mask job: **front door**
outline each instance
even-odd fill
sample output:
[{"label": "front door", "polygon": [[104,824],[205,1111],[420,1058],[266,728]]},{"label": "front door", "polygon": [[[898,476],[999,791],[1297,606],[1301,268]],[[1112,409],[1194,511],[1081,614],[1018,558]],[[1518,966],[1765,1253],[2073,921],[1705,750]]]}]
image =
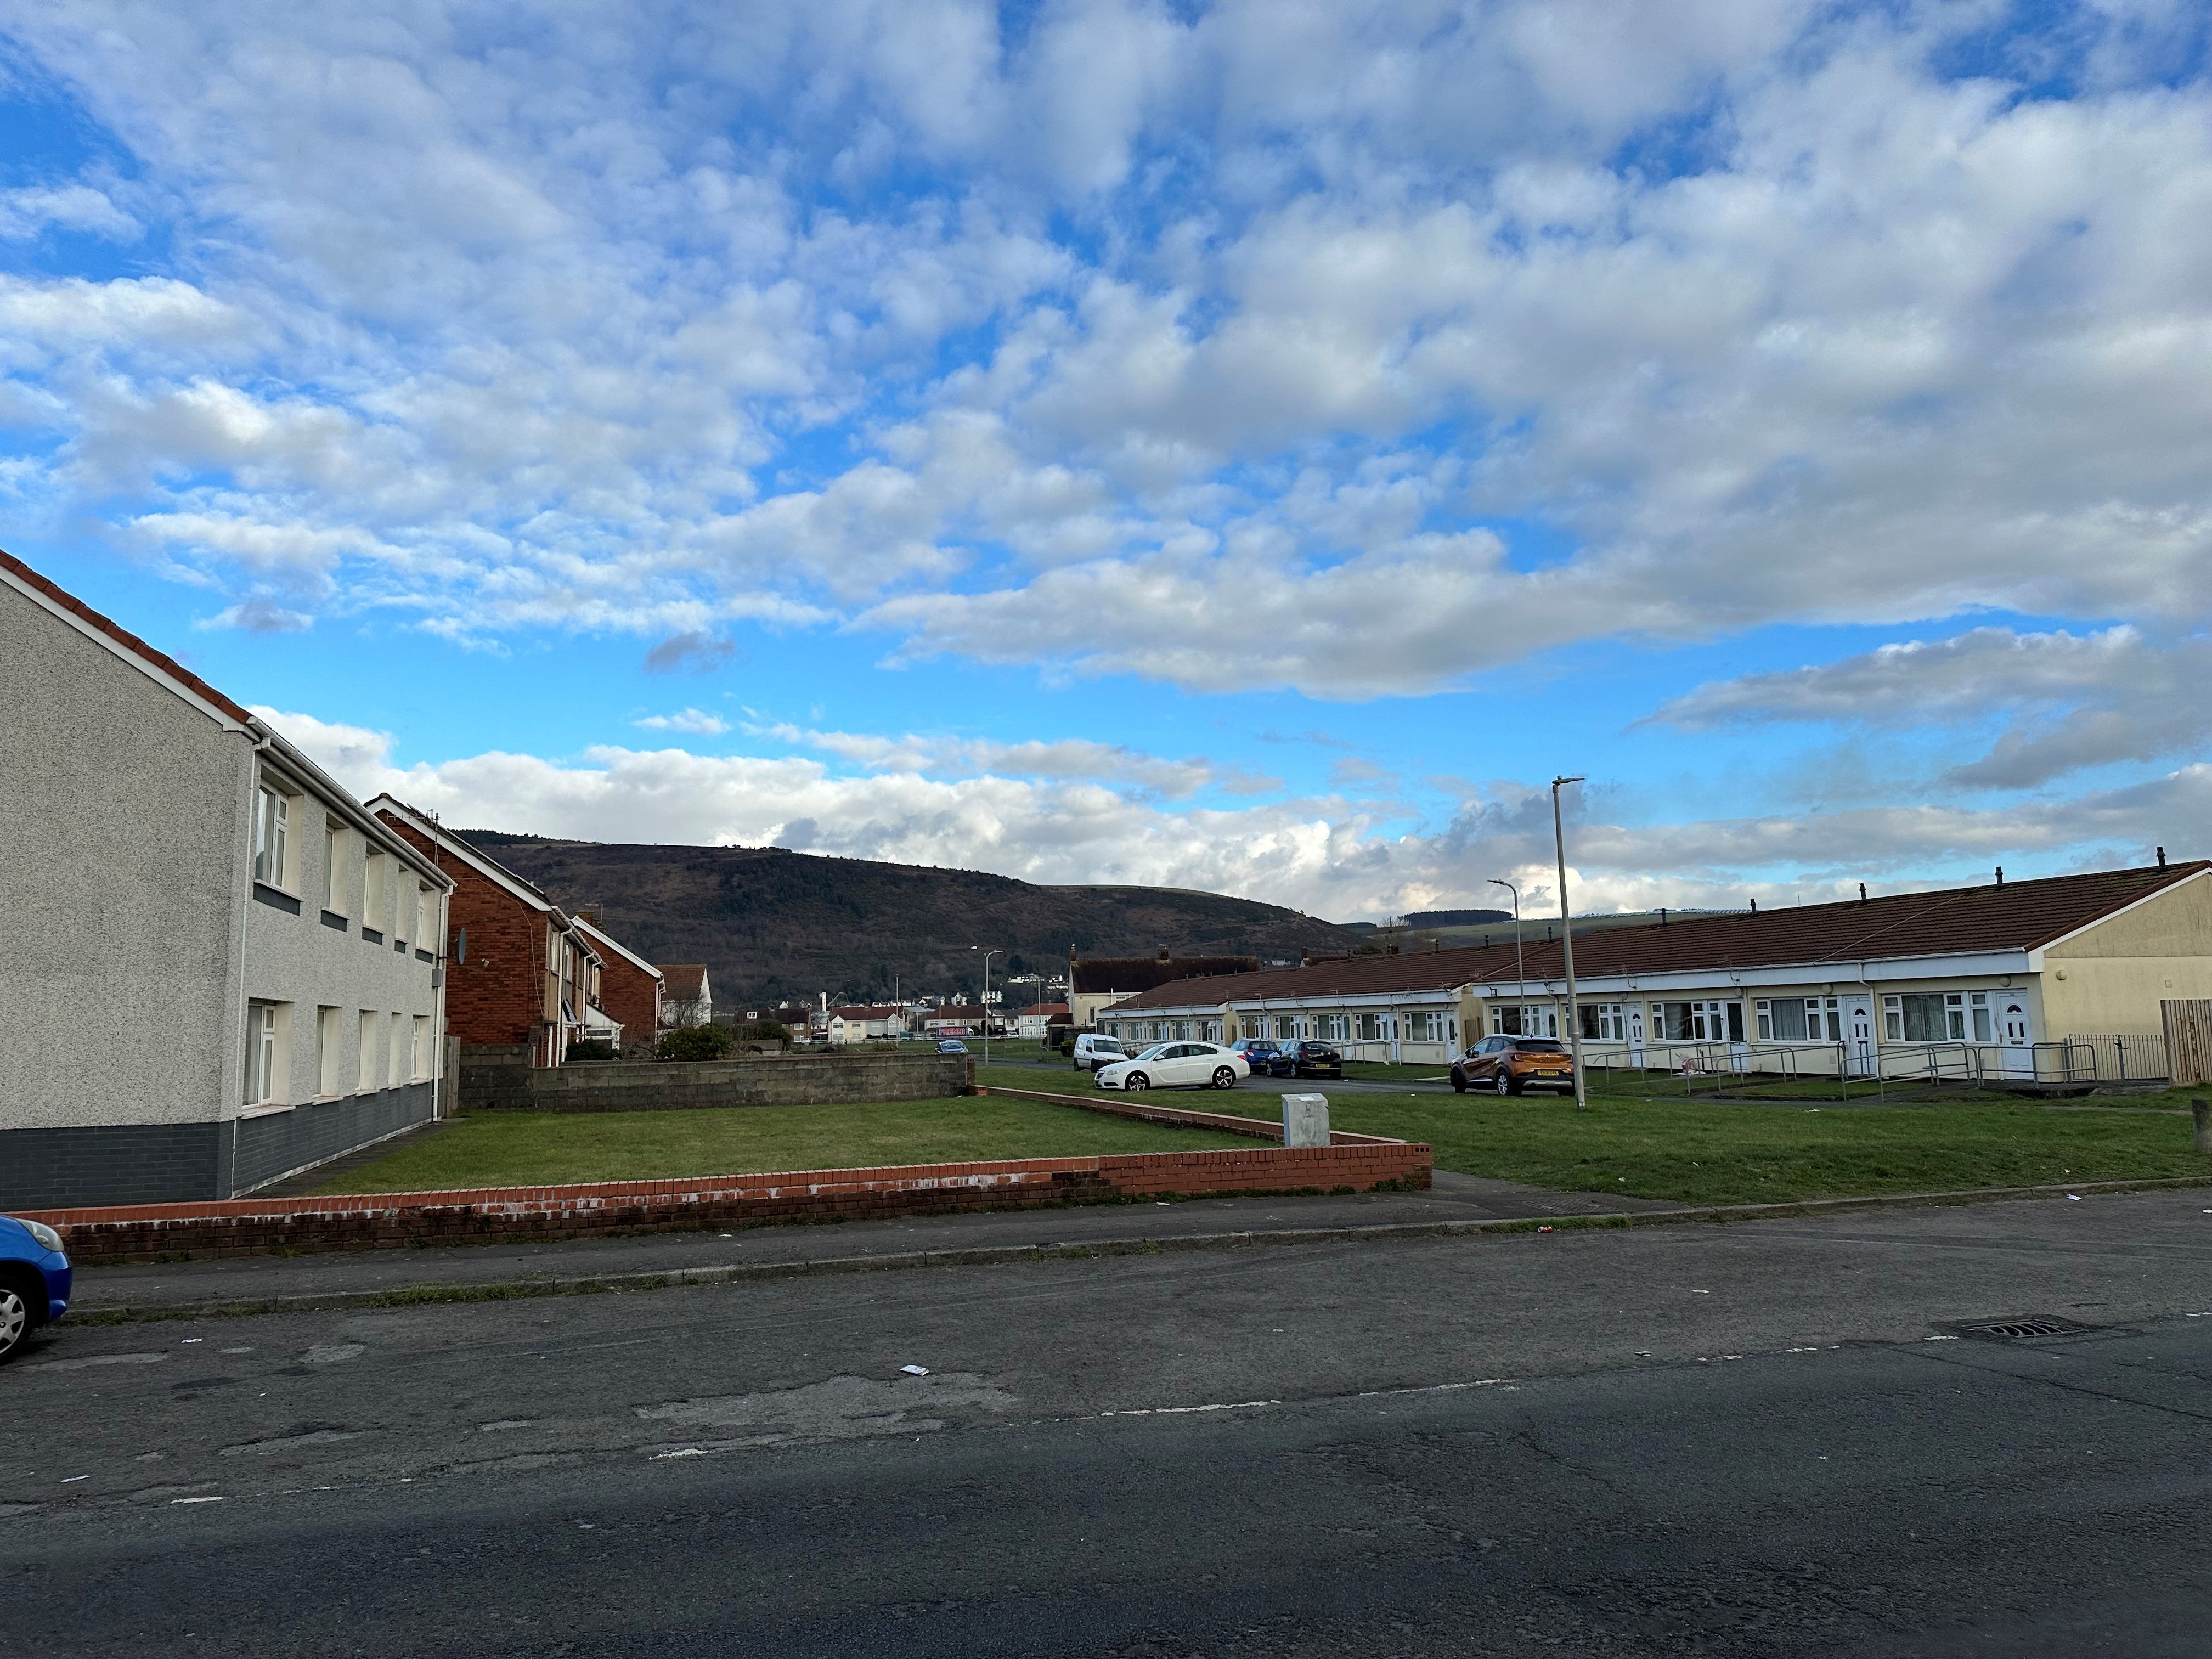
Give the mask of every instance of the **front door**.
[{"label": "front door", "polygon": [[1844,1000],[1847,1070],[1853,1075],[1872,1076],[1875,1057],[1873,1014],[1870,997],[1850,997]]},{"label": "front door", "polygon": [[2034,1069],[2031,1029],[2023,999],[2013,994],[2003,994],[1998,1000],[1997,1034],[2002,1068],[2008,1075],[2033,1076]]},{"label": "front door", "polygon": [[1644,1062],[1645,1018],[1642,1004],[1631,1005],[1626,1016],[1626,1038],[1631,1064],[1639,1066]]}]

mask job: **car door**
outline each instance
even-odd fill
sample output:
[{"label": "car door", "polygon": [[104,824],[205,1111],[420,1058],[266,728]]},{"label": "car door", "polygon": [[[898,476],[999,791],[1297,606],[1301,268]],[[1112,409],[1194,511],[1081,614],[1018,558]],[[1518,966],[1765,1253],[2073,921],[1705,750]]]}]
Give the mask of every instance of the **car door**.
[{"label": "car door", "polygon": [[1470,1079],[1489,1078],[1493,1073],[1506,1041],[1503,1037],[1492,1036],[1478,1044],[1474,1055],[1463,1068]]}]

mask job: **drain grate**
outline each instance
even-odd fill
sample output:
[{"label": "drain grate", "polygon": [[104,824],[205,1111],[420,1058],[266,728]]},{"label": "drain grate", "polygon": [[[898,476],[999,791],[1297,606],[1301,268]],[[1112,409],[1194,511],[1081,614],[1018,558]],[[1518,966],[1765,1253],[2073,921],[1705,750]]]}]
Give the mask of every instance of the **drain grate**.
[{"label": "drain grate", "polygon": [[2074,1322],[2057,1318],[2033,1316],[1962,1323],[1954,1328],[1962,1335],[1984,1339],[2014,1340],[2087,1334],[2087,1328]]}]

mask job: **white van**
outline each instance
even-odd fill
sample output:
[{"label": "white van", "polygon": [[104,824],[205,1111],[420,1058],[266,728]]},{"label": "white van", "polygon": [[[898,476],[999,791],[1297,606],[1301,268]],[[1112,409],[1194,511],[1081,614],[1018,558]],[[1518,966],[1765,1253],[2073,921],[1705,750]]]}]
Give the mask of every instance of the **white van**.
[{"label": "white van", "polygon": [[1076,1038],[1073,1053],[1073,1069],[1095,1072],[1102,1066],[1115,1063],[1129,1057],[1117,1037],[1091,1033],[1081,1033]]}]

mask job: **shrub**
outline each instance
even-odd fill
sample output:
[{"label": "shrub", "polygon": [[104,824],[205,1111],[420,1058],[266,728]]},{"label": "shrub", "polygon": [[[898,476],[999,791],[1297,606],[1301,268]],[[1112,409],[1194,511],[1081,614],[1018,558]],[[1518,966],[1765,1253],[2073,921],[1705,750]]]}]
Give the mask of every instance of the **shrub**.
[{"label": "shrub", "polygon": [[712,1024],[678,1028],[662,1036],[656,1048],[657,1057],[664,1060],[711,1060],[726,1058],[735,1048],[735,1040],[727,1028]]},{"label": "shrub", "polygon": [[781,1024],[769,1019],[743,1023],[738,1027],[736,1035],[740,1041],[753,1042],[775,1041],[788,1044],[792,1040],[790,1031]]},{"label": "shrub", "polygon": [[611,1061],[616,1057],[612,1042],[607,1039],[580,1039],[570,1043],[566,1052],[564,1063]]}]

